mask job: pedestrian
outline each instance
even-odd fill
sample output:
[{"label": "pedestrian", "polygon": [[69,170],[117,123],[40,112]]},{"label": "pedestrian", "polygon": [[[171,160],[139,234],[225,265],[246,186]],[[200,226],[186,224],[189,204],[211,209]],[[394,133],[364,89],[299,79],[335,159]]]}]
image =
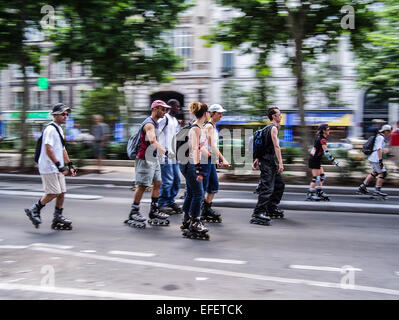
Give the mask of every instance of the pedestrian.
[{"label": "pedestrian", "polygon": [[221,222],[222,219],[219,213],[212,209],[212,202],[216,193],[219,191],[219,183],[216,166],[221,166],[230,167],[229,163],[220,151],[218,147],[219,136],[216,127],[217,122],[221,120],[223,113],[227,111],[220,104],[214,104],[209,107],[210,116],[210,120],[205,123],[204,128],[207,136],[208,142],[207,148],[210,153],[208,158],[207,171],[204,177],[203,182],[204,191],[206,192],[201,209],[201,219],[210,222]]},{"label": "pedestrian", "polygon": [[44,129],[42,137],[42,142],[40,154],[38,161],[38,167],[42,182],[45,194],[29,209],[24,209],[27,215],[36,228],[42,223],[40,213],[43,207],[54,199],[56,199],[55,205],[54,218],[51,227],[52,229],[67,230],[72,230],[72,222],[63,216],[63,211],[64,199],[66,191],[66,187],[65,176],[69,174],[76,176],[76,169],[70,160],[65,145],[64,134],[61,125],[65,123],[71,109],[62,103],[54,104],[52,109],[53,121]]},{"label": "pedestrian", "polygon": [[391,153],[392,153],[396,168],[396,172],[397,171],[399,170],[399,121],[397,121],[396,125],[396,129],[392,131],[390,141]]},{"label": "pedestrian", "polygon": [[367,139],[371,136],[378,134],[378,130],[385,124],[385,121],[382,119],[374,119],[372,120],[372,124],[368,129],[366,135],[366,139]]},{"label": "pedestrian", "polygon": [[151,193],[151,201],[148,224],[156,225],[169,225],[168,215],[159,211],[158,202],[162,180],[161,179],[161,170],[159,157],[168,156],[168,152],[158,141],[159,131],[158,133],[159,126],[158,121],[165,116],[167,110],[171,108],[163,100],[155,100],[151,105],[151,115],[144,120],[140,127],[140,143],[137,155],[135,161],[135,177],[136,189],[134,194],[134,198],[128,218],[125,223],[132,227],[144,228],[146,219],[140,212],[140,203],[147,187],[153,186]]},{"label": "pedestrian", "polygon": [[372,194],[373,197],[381,198],[385,199],[387,196],[387,194],[382,192],[381,190],[384,180],[387,176],[387,172],[386,168],[383,163],[383,156],[385,144],[385,140],[389,138],[392,130],[392,126],[386,124],[381,127],[376,136],[374,144],[373,151],[368,158],[372,171],[365,179],[358,189],[359,193],[364,194],[370,194],[367,188],[372,180],[377,177],[375,188],[375,190]]},{"label": "pedestrian", "polygon": [[93,145],[93,153],[96,160],[97,165],[98,173],[103,173],[102,169],[103,167],[103,160],[105,157],[105,149],[108,143],[110,135],[110,130],[107,124],[103,122],[103,115],[93,115],[93,122],[94,124],[91,129],[91,133],[95,138],[95,142]]},{"label": "pedestrian", "polygon": [[180,159],[180,170],[185,178],[186,182],[186,195],[184,200],[183,209],[184,214],[183,223],[181,227],[183,231],[183,236],[196,239],[209,239],[208,230],[203,224],[200,219],[201,209],[201,205],[204,195],[203,178],[206,173],[204,164],[207,164],[207,150],[205,150],[207,141],[206,133],[203,126],[209,116],[208,108],[206,104],[199,102],[190,102],[189,107],[191,114],[195,116],[195,120],[192,126],[188,132],[188,160],[184,165]]},{"label": "pedestrian", "polygon": [[[161,166],[161,173],[162,181],[159,200],[159,210],[167,214],[180,214],[183,212],[180,206],[174,201],[179,191],[180,187],[180,179],[179,166],[176,159],[169,159],[168,157],[164,156]],[[180,111],[180,104],[178,100],[174,99],[170,99],[166,104],[172,108],[165,115],[165,117],[159,120],[160,134],[159,142],[168,152],[172,152],[172,142],[173,138],[180,129],[180,124],[176,117]]]},{"label": "pedestrian", "polygon": [[322,190],[322,186],[323,186],[326,180],[326,176],[323,168],[321,165],[321,161],[324,154],[334,165],[339,166],[339,163],[330,153],[327,146],[327,138],[330,133],[330,129],[328,124],[321,124],[318,128],[317,132],[317,136],[314,142],[314,145],[310,152],[308,162],[308,166],[312,173],[312,178],[306,198],[306,200],[313,201],[321,201],[319,200],[329,201],[329,195]]},{"label": "pedestrian", "polygon": [[[255,170],[260,169],[261,172],[259,184],[257,189],[258,193],[258,200],[249,223],[265,225],[271,225],[271,221],[270,217],[284,217],[283,212],[278,206],[284,193],[285,185],[281,175],[284,168],[278,136],[278,130],[281,119],[281,114],[279,108],[275,107],[268,108],[268,117],[271,123],[262,130],[262,153],[258,153],[254,148],[254,161],[252,167]],[[277,157],[278,165],[276,164],[275,157]],[[256,142],[254,138],[254,146]]]}]

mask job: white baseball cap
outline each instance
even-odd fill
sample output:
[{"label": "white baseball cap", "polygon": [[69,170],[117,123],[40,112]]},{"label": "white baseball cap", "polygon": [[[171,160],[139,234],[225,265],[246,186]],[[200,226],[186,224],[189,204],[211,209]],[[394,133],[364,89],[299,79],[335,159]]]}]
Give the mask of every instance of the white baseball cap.
[{"label": "white baseball cap", "polygon": [[226,110],[219,104],[215,104],[211,105],[209,109],[207,110],[212,113],[213,112],[224,112],[228,111]]},{"label": "white baseball cap", "polygon": [[392,131],[392,129],[391,125],[387,124],[386,124],[382,126],[379,130],[380,133],[386,131]]}]

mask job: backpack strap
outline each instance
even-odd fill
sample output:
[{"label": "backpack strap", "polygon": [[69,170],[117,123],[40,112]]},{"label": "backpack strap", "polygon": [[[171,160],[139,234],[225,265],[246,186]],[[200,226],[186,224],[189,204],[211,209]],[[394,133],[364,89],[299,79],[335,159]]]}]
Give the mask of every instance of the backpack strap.
[{"label": "backpack strap", "polygon": [[60,132],[58,128],[54,123],[50,123],[49,125],[53,126],[56,130],[60,137],[62,145],[65,146],[65,141]]}]

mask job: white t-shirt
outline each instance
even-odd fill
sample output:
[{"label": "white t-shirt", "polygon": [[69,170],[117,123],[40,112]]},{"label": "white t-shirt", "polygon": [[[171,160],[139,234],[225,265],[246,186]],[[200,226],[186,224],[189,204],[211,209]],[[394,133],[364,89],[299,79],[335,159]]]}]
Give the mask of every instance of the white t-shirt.
[{"label": "white t-shirt", "polygon": [[[178,121],[175,117],[168,114],[165,114],[164,118],[162,118],[158,120],[159,128],[159,137],[158,141],[166,150],[170,151],[172,150],[172,146],[171,146],[173,138],[173,137],[180,129],[180,125]],[[165,128],[165,126],[167,122],[167,126]]]},{"label": "white t-shirt", "polygon": [[[214,145],[218,147],[219,139],[219,135],[217,130],[213,125],[213,124],[209,122],[204,125],[204,128],[208,129],[208,126],[212,126],[213,130],[213,139]],[[208,151],[212,154],[213,154],[213,150],[212,146],[209,145],[209,139],[207,145]]]},{"label": "white t-shirt", "polygon": [[[46,152],[45,145],[47,144],[51,146],[54,153],[55,157],[60,163],[61,167],[65,166],[64,165],[64,155],[63,157],[64,146],[63,146],[59,135],[56,129],[53,125],[48,125],[45,129],[43,133],[42,143],[40,156],[38,161],[38,165],[39,173],[41,174],[58,173],[59,171],[55,164],[53,162],[48,156]],[[51,122],[56,125],[64,139],[65,139],[63,131],[61,127],[54,122]]]},{"label": "white t-shirt", "polygon": [[383,136],[384,135],[378,134],[376,138],[373,150],[375,150],[368,158],[369,161],[372,162],[379,162],[378,154],[377,150],[382,149],[385,147],[385,137]]}]

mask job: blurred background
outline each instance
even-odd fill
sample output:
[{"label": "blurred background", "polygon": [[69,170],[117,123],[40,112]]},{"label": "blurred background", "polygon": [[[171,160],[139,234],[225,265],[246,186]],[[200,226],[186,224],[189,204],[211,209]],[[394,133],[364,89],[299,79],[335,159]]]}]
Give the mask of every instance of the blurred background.
[{"label": "blurred background", "polygon": [[[267,124],[266,110],[271,106],[278,106],[283,114],[280,136],[285,162],[302,162],[312,144],[319,124],[328,123],[331,129],[328,148],[349,163],[365,160],[360,150],[365,141],[380,124],[389,123],[395,128],[399,117],[399,10],[397,1],[263,1],[259,0],[237,1],[218,0],[174,1],[89,1],[28,1],[19,4],[0,0],[0,151],[22,153],[19,168],[33,166],[32,157],[34,146],[44,127],[52,118],[49,112],[53,103],[63,102],[73,109],[65,128],[71,158],[92,159],[91,145],[93,138],[91,131],[93,114],[101,114],[110,128],[111,136],[106,152],[108,159],[126,159],[126,142],[149,113],[149,107],[154,100],[177,99],[183,108],[177,118],[189,122],[188,104],[192,101],[201,101],[208,104],[219,103],[227,110],[217,129],[257,129]],[[246,148],[243,131],[243,140],[220,141],[223,148],[238,147]]]}]

